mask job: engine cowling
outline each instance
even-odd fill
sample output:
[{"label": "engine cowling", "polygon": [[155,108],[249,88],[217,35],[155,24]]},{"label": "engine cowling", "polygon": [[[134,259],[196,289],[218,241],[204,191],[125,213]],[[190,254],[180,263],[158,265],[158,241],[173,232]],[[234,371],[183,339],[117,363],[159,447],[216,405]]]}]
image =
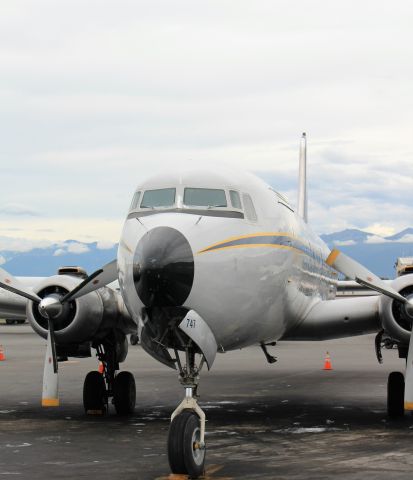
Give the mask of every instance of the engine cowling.
[{"label": "engine cowling", "polygon": [[[401,343],[408,344],[410,340],[411,331],[412,329],[413,317],[408,313],[404,304],[389,297],[382,295],[380,299],[379,310],[382,323],[384,330],[393,338]],[[396,278],[391,284],[393,288],[406,298],[413,299],[413,275],[409,274]]]},{"label": "engine cowling", "polygon": [[[80,343],[103,337],[114,326],[120,327],[124,333],[128,333],[128,326],[131,320],[121,302],[118,293],[106,287],[100,289],[64,304],[60,315],[53,320],[56,342],[60,344]],[[39,283],[33,290],[41,298],[52,294],[63,296],[78,285],[82,279],[69,275],[57,275],[48,278]],[[47,338],[48,330],[47,319],[41,315],[37,304],[29,301],[26,308],[27,318],[35,332],[44,338]]]}]

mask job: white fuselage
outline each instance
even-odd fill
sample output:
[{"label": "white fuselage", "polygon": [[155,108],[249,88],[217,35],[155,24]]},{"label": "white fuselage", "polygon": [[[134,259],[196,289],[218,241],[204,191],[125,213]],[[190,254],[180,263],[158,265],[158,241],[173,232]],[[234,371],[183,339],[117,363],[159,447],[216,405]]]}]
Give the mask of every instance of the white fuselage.
[{"label": "white fuselage", "polygon": [[[118,252],[119,281],[122,294],[128,310],[137,322],[141,318],[144,305],[136,290],[133,277],[135,252],[142,237],[157,227],[169,227],[178,231],[187,239],[193,253],[194,265],[193,283],[189,294],[182,306],[197,311],[210,327],[221,351],[239,348],[262,342],[279,339],[302,320],[314,303],[335,296],[336,276],[324,261],[329,252],[328,248],[292,210],[286,201],[267,185],[254,177],[240,174],[223,175],[194,172],[183,175],[172,174],[153,179],[139,186],[138,190],[176,187],[176,202],[173,208],[145,209],[136,208],[130,212],[124,226]],[[184,187],[200,187],[208,188],[222,188],[227,192],[232,189],[237,191],[244,200],[241,210],[243,218],[239,216],[220,216],[235,209],[227,208],[187,209],[183,203]],[[247,215],[247,207],[244,193],[252,198],[256,213]]]}]

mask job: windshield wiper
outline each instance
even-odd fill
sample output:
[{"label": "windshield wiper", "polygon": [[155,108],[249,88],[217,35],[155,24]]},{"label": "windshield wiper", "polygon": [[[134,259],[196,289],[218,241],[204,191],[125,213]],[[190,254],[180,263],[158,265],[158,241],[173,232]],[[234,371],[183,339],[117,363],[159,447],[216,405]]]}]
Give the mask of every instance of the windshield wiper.
[{"label": "windshield wiper", "polygon": [[219,205],[208,205],[207,208],[208,209],[216,208],[221,207],[227,207],[227,205],[221,205],[217,204]]}]

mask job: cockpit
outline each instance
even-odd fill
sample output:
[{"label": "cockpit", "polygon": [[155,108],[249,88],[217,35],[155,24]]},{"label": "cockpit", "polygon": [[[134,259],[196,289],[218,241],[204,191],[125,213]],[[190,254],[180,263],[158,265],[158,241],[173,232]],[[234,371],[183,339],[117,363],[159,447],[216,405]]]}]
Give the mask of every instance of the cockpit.
[{"label": "cockpit", "polygon": [[257,221],[257,215],[251,197],[248,193],[240,192],[234,189],[204,188],[180,185],[178,187],[150,189],[136,191],[133,197],[129,211],[129,215],[144,216],[164,211],[204,215],[211,216],[235,218],[246,218],[251,221]]}]

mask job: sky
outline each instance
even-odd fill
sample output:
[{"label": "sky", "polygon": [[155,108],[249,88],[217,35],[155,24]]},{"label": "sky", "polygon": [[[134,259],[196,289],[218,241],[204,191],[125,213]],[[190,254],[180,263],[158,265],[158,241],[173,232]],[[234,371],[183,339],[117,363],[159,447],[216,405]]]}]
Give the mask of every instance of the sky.
[{"label": "sky", "polygon": [[384,236],[413,225],[413,28],[413,3],[409,1],[224,0],[184,1],[7,0],[0,3],[0,238],[17,238],[33,244],[67,240],[117,242],[135,186],[145,177],[181,165],[217,168],[221,164],[255,173],[296,202],[299,139],[303,130],[308,134],[309,220],[319,234],[355,227]]}]

